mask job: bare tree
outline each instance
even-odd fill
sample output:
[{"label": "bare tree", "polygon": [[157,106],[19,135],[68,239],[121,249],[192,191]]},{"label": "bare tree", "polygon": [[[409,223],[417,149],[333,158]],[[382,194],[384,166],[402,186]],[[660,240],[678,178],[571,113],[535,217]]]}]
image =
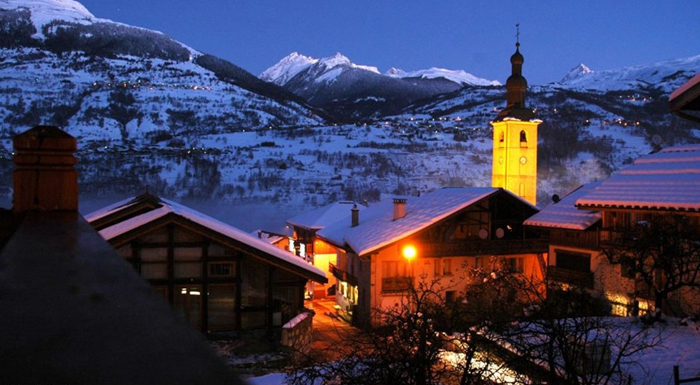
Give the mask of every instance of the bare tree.
[{"label": "bare tree", "polygon": [[538,363],[547,370],[547,382],[552,383],[579,384],[584,385],[601,384],[629,384],[629,369],[634,365],[641,365],[638,360],[641,352],[653,348],[659,344],[662,330],[645,328],[635,318],[616,318],[608,317],[609,311],[607,304],[602,300],[592,296],[584,290],[574,287],[569,287],[565,290],[557,285],[552,285],[549,289],[546,297],[531,305],[528,314],[514,327],[506,338],[517,353],[529,361]]},{"label": "bare tree", "polygon": [[654,298],[656,310],[662,310],[670,294],[684,287],[700,287],[700,281],[697,277],[700,273],[700,230],[696,221],[689,216],[675,215],[652,215],[648,221],[640,221],[624,229],[615,237],[610,248],[604,251],[611,263],[619,263],[643,283]]}]

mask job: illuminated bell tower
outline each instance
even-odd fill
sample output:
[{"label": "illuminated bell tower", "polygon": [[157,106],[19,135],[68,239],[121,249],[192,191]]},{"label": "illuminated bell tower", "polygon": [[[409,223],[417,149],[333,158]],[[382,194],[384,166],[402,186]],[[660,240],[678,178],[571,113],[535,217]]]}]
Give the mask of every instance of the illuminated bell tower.
[{"label": "illuminated bell tower", "polygon": [[492,186],[504,188],[519,196],[532,204],[536,206],[538,125],[542,122],[535,118],[534,111],[525,107],[525,98],[527,87],[527,81],[522,75],[523,56],[519,51],[519,31],[516,45],[516,52],[511,56],[512,72],[506,83],[507,97],[507,105],[492,122],[494,137],[493,141]]}]

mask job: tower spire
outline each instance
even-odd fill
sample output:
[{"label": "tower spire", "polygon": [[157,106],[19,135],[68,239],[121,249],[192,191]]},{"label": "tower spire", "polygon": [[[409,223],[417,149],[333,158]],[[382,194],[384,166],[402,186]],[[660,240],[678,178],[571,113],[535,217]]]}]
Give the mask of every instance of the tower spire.
[{"label": "tower spire", "polygon": [[516,49],[515,53],[511,56],[510,60],[512,67],[512,72],[506,83],[507,101],[506,108],[499,113],[496,120],[502,120],[508,118],[514,118],[524,120],[534,119],[534,114],[532,110],[527,108],[525,104],[527,87],[528,87],[527,81],[522,75],[522,68],[524,61],[523,55],[519,52],[520,42],[520,23],[516,23]]}]

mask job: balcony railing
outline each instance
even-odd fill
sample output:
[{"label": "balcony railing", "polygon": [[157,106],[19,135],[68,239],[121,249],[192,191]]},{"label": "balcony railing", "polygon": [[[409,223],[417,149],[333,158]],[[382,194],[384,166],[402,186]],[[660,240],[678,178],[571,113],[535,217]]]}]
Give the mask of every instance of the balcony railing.
[{"label": "balcony railing", "polygon": [[574,247],[582,248],[592,250],[597,250],[599,246],[599,234],[595,231],[584,231],[562,230],[553,230],[550,235],[550,244],[556,245]]},{"label": "balcony railing", "polygon": [[527,240],[469,240],[446,242],[421,242],[419,248],[419,254],[426,257],[476,256],[479,255],[502,255],[532,253],[544,253],[548,251],[548,241],[541,239],[529,239]]},{"label": "balcony railing", "polygon": [[593,290],[594,286],[594,275],[590,272],[584,272],[560,268],[553,266],[548,266],[548,278],[555,281]]},{"label": "balcony railing", "polygon": [[382,292],[386,293],[407,291],[413,284],[413,277],[389,277],[387,278],[382,278]]}]

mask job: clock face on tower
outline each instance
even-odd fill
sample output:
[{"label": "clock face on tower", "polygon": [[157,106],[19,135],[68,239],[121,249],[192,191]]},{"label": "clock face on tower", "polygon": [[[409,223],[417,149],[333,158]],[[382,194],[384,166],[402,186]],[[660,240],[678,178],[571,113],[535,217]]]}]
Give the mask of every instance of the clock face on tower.
[{"label": "clock face on tower", "polygon": [[525,164],[527,163],[527,158],[523,156],[520,159],[520,163],[524,165]]}]

